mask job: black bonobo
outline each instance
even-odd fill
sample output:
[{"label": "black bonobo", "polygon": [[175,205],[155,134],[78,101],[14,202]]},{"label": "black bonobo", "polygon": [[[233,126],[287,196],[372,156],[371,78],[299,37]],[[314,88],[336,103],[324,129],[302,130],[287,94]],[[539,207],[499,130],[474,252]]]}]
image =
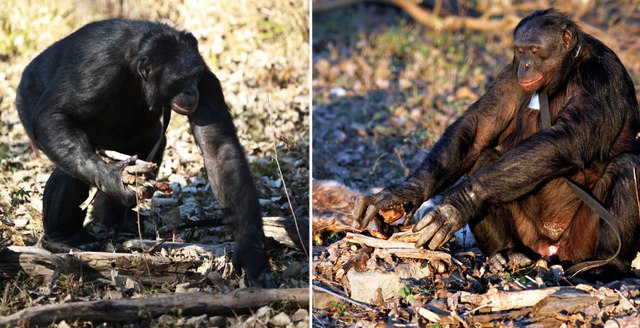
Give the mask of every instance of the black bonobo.
[{"label": "black bonobo", "polygon": [[[422,231],[417,246],[427,245],[431,250],[440,247],[452,237],[455,231],[469,223],[480,246],[489,258],[492,271],[529,264],[533,255],[573,265],[587,261],[603,264],[584,268],[601,267],[596,271],[628,273],[631,261],[640,247],[640,229],[634,182],[634,169],[640,164],[639,147],[636,135],[640,130],[638,105],[632,80],[614,52],[592,36],[585,33],[563,13],[550,9],[532,13],[520,22],[514,32],[513,61],[503,69],[487,92],[447,129],[418,169],[404,183],[388,187],[379,193],[360,197],[355,214],[366,225],[380,209],[396,203],[415,208],[438,193],[444,193],[441,203],[414,226],[414,231]],[[461,184],[454,184],[465,174]]]},{"label": "black bonobo", "polygon": [[187,116],[195,139],[202,151],[209,182],[216,198],[234,222],[236,245],[234,262],[245,269],[250,280],[265,287],[274,287],[269,267],[256,188],[218,80],[200,56],[196,39],[192,34],[155,22],[115,19],[90,23],[46,49],[27,66],[17,91],[17,106],[21,120],[32,142],[54,162],[56,167],[45,186],[44,199],[44,220],[45,238],[72,246],[82,245],[94,239],[82,227],[85,211],[78,206],[87,198],[90,186],[96,186],[100,192],[94,204],[94,212],[114,225],[123,224],[124,213],[135,203],[135,193],[121,183],[121,172],[130,161],[107,163],[97,154],[96,149],[113,150],[145,159],[153,153],[151,160],[160,163],[166,141],[161,117],[173,111]]}]

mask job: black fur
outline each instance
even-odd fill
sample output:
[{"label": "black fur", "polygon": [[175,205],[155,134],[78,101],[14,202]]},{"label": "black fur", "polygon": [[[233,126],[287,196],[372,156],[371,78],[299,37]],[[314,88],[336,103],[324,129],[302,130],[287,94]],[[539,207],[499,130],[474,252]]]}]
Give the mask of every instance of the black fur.
[{"label": "black fur", "polygon": [[[488,91],[448,128],[421,165],[404,183],[386,189],[363,202],[356,212],[362,215],[364,207],[380,208],[392,203],[418,203],[444,192],[442,203],[419,223],[415,229],[424,231],[418,245],[429,242],[429,248],[438,247],[451,237],[454,231],[470,223],[481,246],[488,255],[507,250],[521,249],[525,252],[535,251],[546,258],[557,256],[562,261],[579,262],[591,259],[603,259],[613,254],[617,245],[613,245],[612,231],[576,197],[560,178],[569,177],[587,187],[615,217],[622,233],[622,251],[612,266],[627,273],[631,259],[640,248],[640,227],[634,189],[632,168],[640,164],[639,145],[635,138],[640,129],[638,105],[632,80],[614,52],[596,39],[585,33],[563,14],[552,9],[534,13],[523,19],[514,32],[514,60],[499,75]],[[534,92],[548,92],[553,126],[542,130],[539,112],[528,108],[529,100]],[[558,254],[544,254],[550,246],[558,247]],[[466,179],[456,187],[452,185],[465,175]]]},{"label": "black fur", "polygon": [[[102,193],[95,212],[104,217],[121,219],[125,210],[135,202],[135,194],[120,182],[123,163],[107,163],[96,154],[96,149],[107,149],[146,158],[158,140],[162,139],[162,150],[165,143],[161,119],[163,108],[187,115],[197,143],[202,150],[209,181],[216,198],[233,219],[237,246],[234,261],[247,270],[249,278],[264,285],[273,286],[270,276],[257,192],[218,80],[206,66],[198,51],[196,39],[189,32],[180,32],[164,24],[142,21],[114,19],[89,24],[52,45],[32,61],[25,70],[17,92],[17,106],[21,120],[31,140],[57,165],[45,189],[44,212],[45,237],[72,245],[86,243],[88,234],[81,229],[84,213],[77,207],[85,199],[89,184],[98,187]],[[162,157],[161,150],[152,160],[159,163]]]}]

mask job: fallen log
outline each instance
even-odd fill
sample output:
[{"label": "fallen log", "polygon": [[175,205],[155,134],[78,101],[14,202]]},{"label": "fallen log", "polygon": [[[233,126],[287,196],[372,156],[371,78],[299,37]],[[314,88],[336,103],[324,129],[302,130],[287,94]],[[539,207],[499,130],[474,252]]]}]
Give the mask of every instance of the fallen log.
[{"label": "fallen log", "polygon": [[263,227],[265,236],[272,238],[283,245],[303,251],[308,250],[310,245],[309,234],[309,219],[298,218],[297,223],[299,234],[293,218],[289,217],[263,217]]},{"label": "fallen log", "polygon": [[434,251],[423,249],[417,249],[395,248],[387,248],[383,249],[376,249],[372,254],[378,256],[383,257],[388,254],[392,254],[398,257],[402,258],[421,259],[425,259],[431,261],[439,260],[444,261],[451,264],[451,255],[447,253],[438,251]]},{"label": "fallen log", "polygon": [[82,275],[90,279],[106,278],[111,280],[113,271],[117,272],[120,279],[132,277],[144,283],[174,281],[180,280],[197,281],[204,277],[195,270],[203,264],[203,260],[197,259],[180,259],[136,253],[74,252],[66,254],[55,254],[40,248],[25,246],[12,246],[0,255],[0,276],[11,277],[21,271],[32,277],[42,277],[49,278],[58,273],[72,273]]},{"label": "fallen log", "polygon": [[401,242],[397,242],[381,239],[366,236],[361,234],[351,233],[347,233],[344,239],[349,242],[363,245],[375,248],[384,248],[407,249],[415,249],[415,244],[411,243]]},{"label": "fallen log", "polygon": [[534,307],[534,312],[541,316],[549,316],[557,313],[562,309],[572,311],[582,309],[594,303],[601,302],[604,304],[610,304],[618,299],[614,297],[609,297],[597,292],[587,292],[574,287],[550,287],[546,288],[512,292],[499,292],[483,294],[471,294],[467,292],[462,292],[459,300],[463,303],[468,303],[478,307],[486,307],[493,312],[524,308],[529,307]]},{"label": "fallen log", "polygon": [[212,315],[231,315],[248,313],[265,305],[278,302],[286,302],[307,309],[309,302],[309,288],[296,288],[294,289],[250,289],[238,290],[227,295],[198,293],[180,294],[140,299],[125,299],[92,301],[45,305],[27,308],[8,316],[0,318],[0,326],[21,326],[48,325],[61,320],[74,321],[119,322],[133,322],[155,318],[163,314],[170,313],[183,316]]},{"label": "fallen log", "polygon": [[133,239],[124,242],[122,245],[125,251],[139,251],[158,250],[163,248],[167,250],[182,250],[186,252],[191,251],[195,251],[197,254],[214,257],[218,257],[226,255],[228,251],[234,249],[234,243],[210,244],[199,244],[189,243],[173,242],[159,241],[143,239],[144,240],[137,239]]}]

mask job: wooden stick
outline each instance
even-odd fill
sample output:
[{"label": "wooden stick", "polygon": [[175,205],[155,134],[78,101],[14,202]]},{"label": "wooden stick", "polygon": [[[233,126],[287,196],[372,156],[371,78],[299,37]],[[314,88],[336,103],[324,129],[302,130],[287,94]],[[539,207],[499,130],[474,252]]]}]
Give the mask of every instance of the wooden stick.
[{"label": "wooden stick", "polygon": [[231,315],[248,313],[265,305],[283,302],[296,305],[301,308],[307,308],[309,303],[309,288],[294,288],[292,289],[248,289],[238,290],[229,294],[216,294],[194,293],[138,299],[103,300],[43,305],[24,309],[18,312],[0,319],[0,326],[48,325],[63,319],[71,322],[81,321],[132,322],[157,317],[163,314],[180,314],[185,316],[210,315]]},{"label": "wooden stick", "polygon": [[349,242],[354,243],[365,245],[370,247],[379,248],[384,248],[407,249],[415,249],[415,244],[411,243],[390,241],[366,236],[361,234],[347,233],[344,239]]},{"label": "wooden stick", "polygon": [[425,249],[417,249],[395,248],[379,248],[374,250],[373,255],[377,255],[382,257],[391,254],[395,255],[401,258],[424,259],[431,261],[439,260],[444,261],[451,263],[452,258],[450,254],[444,252],[427,250]]}]

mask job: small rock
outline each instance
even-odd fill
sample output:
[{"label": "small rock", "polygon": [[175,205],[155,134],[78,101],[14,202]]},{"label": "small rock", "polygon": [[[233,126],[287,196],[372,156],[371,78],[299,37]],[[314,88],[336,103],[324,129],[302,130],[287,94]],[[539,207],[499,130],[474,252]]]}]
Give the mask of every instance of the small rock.
[{"label": "small rock", "polygon": [[299,309],[291,316],[291,320],[295,323],[308,319],[308,314],[307,310],[303,309]]},{"label": "small rock", "polygon": [[550,268],[553,278],[555,281],[559,281],[564,275],[564,270],[561,265],[552,265]]},{"label": "small rock", "polygon": [[195,328],[202,327],[208,327],[208,322],[209,322],[208,318],[206,314],[199,316],[190,318],[186,321],[186,325],[190,327],[197,327]]},{"label": "small rock", "polygon": [[139,283],[129,278],[127,278],[124,286],[125,290],[132,290],[136,292],[138,292],[140,291],[140,287]]},{"label": "small rock", "polygon": [[264,323],[267,323],[273,314],[273,310],[268,306],[264,306],[260,308],[259,308],[256,313],[255,315],[258,319]]},{"label": "small rock", "polygon": [[187,283],[183,283],[179,284],[176,285],[175,293],[187,293],[189,292],[189,288],[190,284],[188,281]]},{"label": "small rock", "polygon": [[65,322],[67,321],[62,320],[64,321],[59,322],[57,326],[59,328],[72,328]]},{"label": "small rock", "polygon": [[22,228],[27,226],[29,222],[29,219],[25,217],[21,217],[19,218],[15,218],[13,221],[14,225],[18,228]]},{"label": "small rock", "polygon": [[209,327],[226,327],[227,325],[227,318],[223,316],[214,316],[209,318]]},{"label": "small rock", "polygon": [[102,299],[109,300],[115,300],[122,299],[123,297],[122,292],[118,291],[110,290],[108,291],[106,291]]},{"label": "small rock", "polygon": [[277,327],[284,327],[291,323],[291,320],[288,315],[283,312],[281,312],[268,321],[270,322],[269,323]]},{"label": "small rock", "polygon": [[370,303],[374,302],[378,299],[376,292],[379,288],[382,295],[383,301],[398,294],[401,287],[405,286],[405,283],[400,280],[410,278],[419,280],[429,276],[430,272],[428,266],[423,266],[417,262],[410,263],[404,263],[396,266],[393,272],[380,272],[372,270],[361,272],[356,272],[356,270],[349,270],[347,274],[347,278],[351,287],[351,298],[363,302]]},{"label": "small rock", "polygon": [[163,314],[157,319],[159,327],[160,326],[166,326],[171,327],[176,325],[176,319],[171,315],[167,314]]},{"label": "small rock", "polygon": [[338,98],[345,97],[347,93],[345,89],[340,87],[334,87],[336,88],[332,88],[329,93],[330,97],[334,97]]}]

